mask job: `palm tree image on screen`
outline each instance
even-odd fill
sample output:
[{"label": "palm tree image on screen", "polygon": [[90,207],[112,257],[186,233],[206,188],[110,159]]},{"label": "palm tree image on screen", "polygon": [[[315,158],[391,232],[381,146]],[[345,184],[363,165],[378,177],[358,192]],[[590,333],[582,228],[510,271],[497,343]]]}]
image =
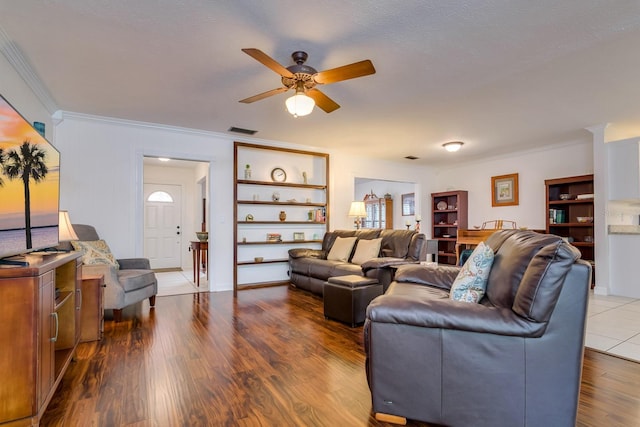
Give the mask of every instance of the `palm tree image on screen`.
[{"label": "palm tree image on screen", "polygon": [[[32,249],[31,222],[30,181],[33,180],[35,184],[41,182],[49,172],[45,162],[47,153],[26,139],[19,147],[5,154],[0,150],[0,165],[4,174],[11,180],[17,179],[21,179],[23,184],[25,209],[25,223],[26,245],[27,249]],[[0,177],[0,187],[4,184]]]}]

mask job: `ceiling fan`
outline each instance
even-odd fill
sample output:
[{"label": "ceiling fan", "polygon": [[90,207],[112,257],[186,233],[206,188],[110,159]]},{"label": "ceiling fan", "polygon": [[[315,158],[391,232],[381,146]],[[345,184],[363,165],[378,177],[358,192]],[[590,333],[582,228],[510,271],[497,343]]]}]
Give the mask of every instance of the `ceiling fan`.
[{"label": "ceiling fan", "polygon": [[283,86],[239,101],[243,103],[251,103],[292,89],[296,91],[295,95],[287,99],[287,110],[296,117],[309,114],[313,108],[314,104],[328,113],[340,108],[338,104],[315,87],[318,85],[329,84],[354,78],[366,76],[376,72],[370,59],[319,72],[305,64],[309,54],[302,51],[293,52],[291,56],[295,64],[288,67],[282,65],[260,50],[253,48],[246,48],[241,50],[280,75]]}]

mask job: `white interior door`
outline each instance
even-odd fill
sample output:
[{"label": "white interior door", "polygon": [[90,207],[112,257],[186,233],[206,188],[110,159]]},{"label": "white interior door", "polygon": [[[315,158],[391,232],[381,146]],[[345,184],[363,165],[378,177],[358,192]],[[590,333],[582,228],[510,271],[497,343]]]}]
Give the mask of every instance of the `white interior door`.
[{"label": "white interior door", "polygon": [[144,184],[144,254],[150,261],[152,269],[167,268],[181,268],[182,227],[181,220],[181,186],[165,184]]}]

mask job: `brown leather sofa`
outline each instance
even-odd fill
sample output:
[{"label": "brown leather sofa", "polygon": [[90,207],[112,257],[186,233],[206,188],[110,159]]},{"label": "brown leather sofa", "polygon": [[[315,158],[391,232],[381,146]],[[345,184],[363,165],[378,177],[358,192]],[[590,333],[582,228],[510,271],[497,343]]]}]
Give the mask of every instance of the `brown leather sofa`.
[{"label": "brown leather sofa", "polygon": [[486,294],[479,304],[449,300],[449,289],[458,272],[456,267],[403,266],[399,268],[386,294],[374,299],[368,307],[364,330],[367,359],[367,374],[376,418],[400,423],[406,418],[450,426],[575,426],[582,366],[585,323],[592,266],[579,259],[579,251],[558,237],[528,231],[506,230],[495,233],[484,242],[494,250],[495,256],[488,280]]},{"label": "brown leather sofa", "polygon": [[[385,291],[392,280],[394,272],[393,266],[410,263],[418,263],[426,259],[426,240],[424,235],[412,230],[364,229],[366,230],[337,230],[325,233],[321,249],[314,249],[298,248],[289,250],[289,270],[290,282],[294,286],[322,296],[324,283],[331,277],[350,275],[354,274],[377,279]],[[381,247],[379,257],[367,261],[361,265],[354,264],[350,262],[327,260],[327,256],[337,237],[355,237],[359,239],[370,239],[381,238]],[[352,251],[349,261],[354,256]]]}]

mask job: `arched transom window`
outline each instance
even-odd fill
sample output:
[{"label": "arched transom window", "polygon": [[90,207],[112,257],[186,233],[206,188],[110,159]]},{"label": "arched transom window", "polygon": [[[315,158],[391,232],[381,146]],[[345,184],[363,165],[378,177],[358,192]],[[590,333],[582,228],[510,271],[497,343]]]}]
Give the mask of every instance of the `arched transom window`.
[{"label": "arched transom window", "polygon": [[172,196],[168,193],[164,191],[155,191],[148,196],[147,201],[152,202],[165,202],[169,203],[174,202]]}]

